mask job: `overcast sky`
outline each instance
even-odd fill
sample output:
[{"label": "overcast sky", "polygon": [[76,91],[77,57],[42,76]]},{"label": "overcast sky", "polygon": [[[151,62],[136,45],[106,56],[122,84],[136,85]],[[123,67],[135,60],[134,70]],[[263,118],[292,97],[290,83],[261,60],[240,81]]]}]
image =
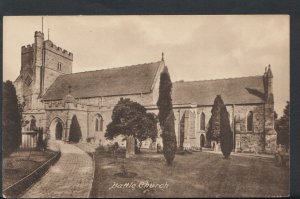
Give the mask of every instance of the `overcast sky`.
[{"label": "overcast sky", "polygon": [[[58,46],[74,53],[73,72],[78,72],[160,61],[162,51],[165,55],[165,61],[169,69],[172,81],[185,80],[185,81],[226,78],[259,75],[263,75],[265,67],[270,64],[274,77],[274,87],[275,109],[280,116],[290,94],[290,79],[289,73],[290,69],[289,48],[289,15],[199,15],[197,16],[62,16],[44,16],[44,27],[45,39],[48,38],[48,27],[50,31],[50,39]],[[15,80],[19,73],[21,65],[21,46],[34,43],[34,31],[42,29],[41,16],[20,17],[4,17],[3,38],[3,57],[4,61],[3,68],[3,80]]]}]

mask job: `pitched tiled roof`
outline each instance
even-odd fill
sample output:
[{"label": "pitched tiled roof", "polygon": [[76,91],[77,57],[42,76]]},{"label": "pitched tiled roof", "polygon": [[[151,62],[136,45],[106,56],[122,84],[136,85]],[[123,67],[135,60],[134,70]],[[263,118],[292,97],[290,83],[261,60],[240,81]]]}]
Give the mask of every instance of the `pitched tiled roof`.
[{"label": "pitched tiled roof", "polygon": [[233,78],[225,79],[208,80],[185,82],[181,81],[173,83],[173,92],[172,94],[173,104],[189,104],[189,103],[201,105],[213,105],[215,97],[220,94],[225,104],[236,104],[259,103],[264,103],[264,89],[263,76],[252,76],[250,77]]},{"label": "pitched tiled roof", "polygon": [[133,94],[146,93],[151,91],[152,85],[160,65],[164,62],[158,61],[160,62],[151,63],[115,68],[93,71],[69,74],[59,76],[49,88],[43,96],[43,100],[56,100],[63,99],[67,95],[69,90],[68,87],[71,86],[71,94],[76,98],[83,98],[101,96],[105,96],[122,95]]}]

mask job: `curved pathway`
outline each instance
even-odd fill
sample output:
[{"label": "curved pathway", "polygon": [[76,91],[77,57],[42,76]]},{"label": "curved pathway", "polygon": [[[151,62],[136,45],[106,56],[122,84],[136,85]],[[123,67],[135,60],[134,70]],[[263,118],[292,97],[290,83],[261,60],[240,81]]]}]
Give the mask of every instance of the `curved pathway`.
[{"label": "curved pathway", "polygon": [[50,167],[49,171],[21,197],[26,198],[50,198],[57,197],[61,198],[74,197],[89,197],[89,193],[92,185],[93,179],[93,167],[92,158],[86,153],[77,147],[73,145],[58,141],[57,145],[61,152],[61,156],[57,163],[54,166]]}]

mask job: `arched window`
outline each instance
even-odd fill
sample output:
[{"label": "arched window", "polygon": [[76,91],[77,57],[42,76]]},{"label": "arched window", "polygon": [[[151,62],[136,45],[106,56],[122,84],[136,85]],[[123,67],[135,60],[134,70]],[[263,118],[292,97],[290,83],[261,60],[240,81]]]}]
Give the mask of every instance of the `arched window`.
[{"label": "arched window", "polygon": [[103,131],[103,118],[101,117],[100,121],[99,119],[100,125],[100,131]]},{"label": "arched window", "polygon": [[247,131],[253,131],[253,113],[251,110],[247,115]]},{"label": "arched window", "polygon": [[205,115],[202,111],[200,121],[200,130],[205,130]]},{"label": "arched window", "polygon": [[98,118],[96,118],[95,123],[95,131],[99,131],[99,122]]},{"label": "arched window", "polygon": [[103,121],[104,123],[102,116],[99,114],[96,115],[95,124],[95,131],[103,131]]}]

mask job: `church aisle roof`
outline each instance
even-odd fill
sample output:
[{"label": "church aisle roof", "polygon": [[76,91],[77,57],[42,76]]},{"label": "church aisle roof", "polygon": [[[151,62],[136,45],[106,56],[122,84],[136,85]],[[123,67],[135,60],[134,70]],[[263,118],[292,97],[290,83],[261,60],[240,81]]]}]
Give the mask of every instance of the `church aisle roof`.
[{"label": "church aisle roof", "polygon": [[173,104],[188,104],[209,105],[213,105],[215,97],[220,94],[225,104],[239,104],[264,103],[264,89],[263,76],[251,76],[249,77],[234,78],[224,79],[208,80],[198,81],[192,81],[186,82],[182,81],[174,82],[173,85],[173,92],[172,94]]},{"label": "church aisle roof", "polygon": [[76,98],[84,98],[100,96],[109,96],[120,95],[137,94],[150,92],[156,75],[160,66],[162,61],[152,63],[148,63],[137,65],[93,71],[83,72],[63,75],[59,76],[49,88],[43,96],[43,100],[59,100],[64,98],[68,93],[68,87],[71,86],[72,91],[72,95]]}]

